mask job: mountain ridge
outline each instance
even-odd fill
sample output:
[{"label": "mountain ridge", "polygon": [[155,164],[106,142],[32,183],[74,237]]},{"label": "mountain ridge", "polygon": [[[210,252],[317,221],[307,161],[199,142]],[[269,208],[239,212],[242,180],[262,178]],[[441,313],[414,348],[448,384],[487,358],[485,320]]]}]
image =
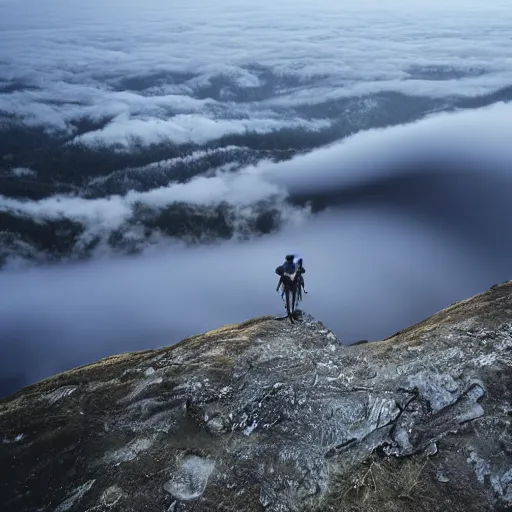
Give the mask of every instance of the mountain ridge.
[{"label": "mountain ridge", "polygon": [[296,325],[264,316],[190,337],[170,347],[115,355],[71,370],[32,385],[0,401],[0,464],[9,470],[0,487],[0,511],[127,511],[160,510],[173,512],[223,510],[256,511],[354,511],[509,510],[512,505],[512,375],[512,280],[455,304],[383,340],[346,346],[322,323],[304,312]]}]

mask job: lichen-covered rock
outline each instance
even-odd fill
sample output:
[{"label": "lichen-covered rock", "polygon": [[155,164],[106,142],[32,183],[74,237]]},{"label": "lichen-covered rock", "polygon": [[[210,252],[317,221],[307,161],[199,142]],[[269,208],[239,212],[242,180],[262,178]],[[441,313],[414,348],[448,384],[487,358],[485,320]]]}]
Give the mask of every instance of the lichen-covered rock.
[{"label": "lichen-covered rock", "polygon": [[0,402],[0,508],[1,512],[186,511],[458,511],[509,510],[512,505],[512,283],[508,282],[453,306],[383,341],[343,347],[332,332],[306,313],[296,325],[265,316],[189,338],[169,348],[119,355],[70,371],[29,387]]}]

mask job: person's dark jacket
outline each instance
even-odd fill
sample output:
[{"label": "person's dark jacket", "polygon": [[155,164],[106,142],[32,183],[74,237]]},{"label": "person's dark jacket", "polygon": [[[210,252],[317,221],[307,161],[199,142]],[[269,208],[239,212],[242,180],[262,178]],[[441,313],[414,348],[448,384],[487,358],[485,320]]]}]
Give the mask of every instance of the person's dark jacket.
[{"label": "person's dark jacket", "polygon": [[300,274],[304,274],[306,271],[304,267],[291,263],[295,267],[292,271],[291,267],[285,264],[278,266],[275,271],[277,275],[281,276],[285,273],[293,274],[296,271],[300,273]]}]

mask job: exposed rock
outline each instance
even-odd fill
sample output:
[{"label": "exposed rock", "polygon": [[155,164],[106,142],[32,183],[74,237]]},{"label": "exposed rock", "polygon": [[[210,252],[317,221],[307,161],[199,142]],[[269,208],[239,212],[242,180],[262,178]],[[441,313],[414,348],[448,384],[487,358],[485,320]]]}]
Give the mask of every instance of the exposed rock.
[{"label": "exposed rock", "polygon": [[83,497],[92,487],[95,481],[96,480],[91,480],[76,489],[66,497],[65,501],[55,508],[55,512],[67,512],[74,509],[79,509],[79,502]]},{"label": "exposed rock", "polygon": [[190,500],[200,497],[203,493],[206,487],[209,477],[215,468],[215,463],[211,460],[194,455],[190,455],[185,457],[173,474],[172,478],[164,485],[164,489],[174,497],[181,500]]},{"label": "exposed rock", "polygon": [[509,510],[512,505],[512,282],[508,282],[470,299],[457,303],[428,319],[382,341],[343,346],[325,326],[305,313],[297,324],[262,317],[192,337],[171,347],[110,357],[30,386],[0,403],[0,467],[4,469],[0,483],[1,512],[183,511],[460,511]]}]

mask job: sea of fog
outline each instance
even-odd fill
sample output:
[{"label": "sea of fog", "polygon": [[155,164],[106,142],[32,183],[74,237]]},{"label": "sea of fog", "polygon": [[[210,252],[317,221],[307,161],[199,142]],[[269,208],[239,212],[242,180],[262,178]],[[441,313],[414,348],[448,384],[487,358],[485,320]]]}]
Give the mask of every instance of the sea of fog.
[{"label": "sea of fog", "polygon": [[512,58],[508,52],[512,14],[506,1],[419,1],[345,2],[231,2],[149,0],[143,3],[12,0],[0,0],[0,396],[63,370],[115,353],[169,345],[191,334],[261,315],[280,315],[283,311],[274,270],[288,252],[299,253],[304,259],[307,295],[301,306],[331,328],[345,345],[361,339],[378,340],[443,308],[510,277],[512,157]]}]

